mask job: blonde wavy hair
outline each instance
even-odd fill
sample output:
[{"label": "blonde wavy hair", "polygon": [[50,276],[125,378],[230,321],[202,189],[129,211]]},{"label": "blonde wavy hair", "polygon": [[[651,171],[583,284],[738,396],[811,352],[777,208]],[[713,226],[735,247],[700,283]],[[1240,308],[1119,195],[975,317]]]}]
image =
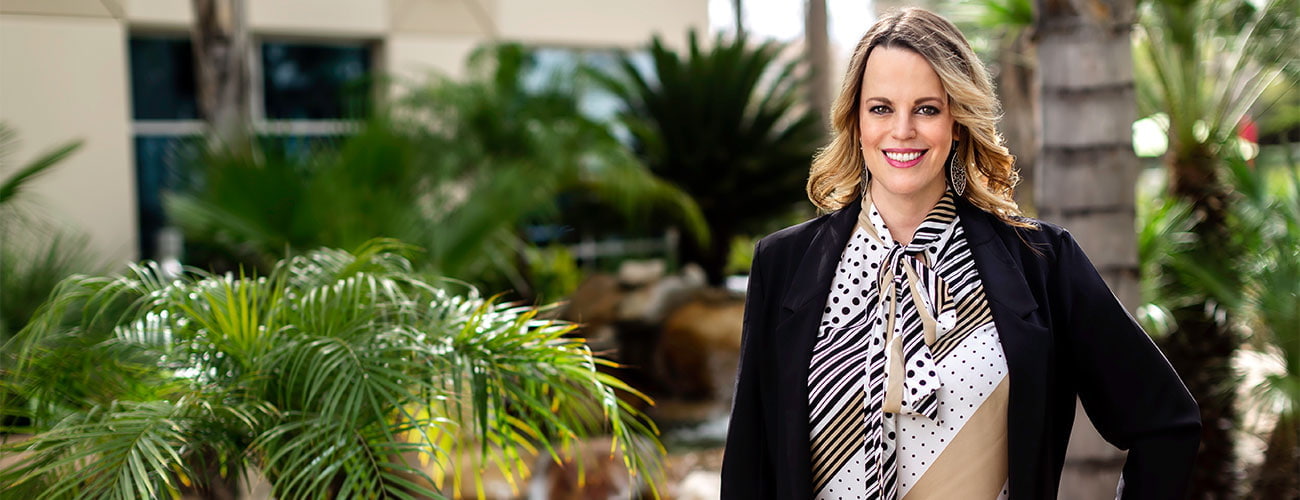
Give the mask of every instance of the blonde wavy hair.
[{"label": "blonde wavy hair", "polygon": [[948,96],[950,111],[956,123],[957,159],[966,168],[968,181],[963,197],[977,207],[1014,226],[1035,227],[1023,217],[1012,195],[1020,177],[1014,168],[1014,157],[1010,155],[996,127],[1002,111],[985,68],[963,35],[951,22],[928,10],[917,8],[906,8],[889,14],[873,25],[857,44],[841,89],[831,111],[833,138],[829,145],[820,150],[813,160],[806,189],[809,199],[822,211],[835,211],[857,199],[864,184],[865,162],[860,146],[859,109],[866,61],[872,50],[878,47],[904,48],[917,53],[926,59],[939,77]]}]

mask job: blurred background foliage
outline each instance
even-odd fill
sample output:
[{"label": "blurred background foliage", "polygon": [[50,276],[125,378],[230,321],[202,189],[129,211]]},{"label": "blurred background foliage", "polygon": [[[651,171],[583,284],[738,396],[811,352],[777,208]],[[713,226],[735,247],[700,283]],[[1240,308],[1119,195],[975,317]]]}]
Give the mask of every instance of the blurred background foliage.
[{"label": "blurred background foliage", "polygon": [[19,140],[18,132],[6,123],[0,123],[0,174],[5,175],[0,180],[0,289],[5,294],[0,303],[0,345],[25,325],[60,280],[76,272],[91,272],[103,269],[87,244],[88,238],[69,223],[49,216],[43,210],[39,199],[29,199],[30,184],[55,169],[62,160],[76,152],[81,146],[81,141],[72,141],[58,146],[21,165],[14,165],[12,155]]},{"label": "blurred background foliage", "polygon": [[697,34],[692,31],[684,54],[667,48],[658,37],[649,45],[653,68],[642,69],[630,58],[623,59],[621,75],[596,74],[598,80],[624,103],[624,110],[618,118],[632,135],[632,148],[653,173],[683,188],[700,206],[712,240],[694,237],[684,242],[681,260],[702,266],[710,284],[722,285],[734,236],[763,234],[779,228],[772,223],[802,207],[809,159],[825,140],[825,127],[803,102],[807,69],[799,58],[782,62],[783,45],[772,42],[751,43],[745,36],[730,38],[719,35],[703,48]]},{"label": "blurred background foliage", "polygon": [[[1300,243],[1293,229],[1297,200],[1292,190],[1294,139],[1288,140],[1286,113],[1273,114],[1293,102],[1300,73],[1300,2],[1285,0],[1253,2],[1151,0],[1139,2],[1134,41],[1134,63],[1140,116],[1150,116],[1165,131],[1165,148],[1160,158],[1167,181],[1161,197],[1143,203],[1167,208],[1146,212],[1151,217],[1139,232],[1168,230],[1161,251],[1143,255],[1158,262],[1146,265],[1146,280],[1159,280],[1159,285],[1145,287],[1169,334],[1160,338],[1163,350],[1200,404],[1203,423],[1202,449],[1198,456],[1191,489],[1208,498],[1229,498],[1245,487],[1238,469],[1234,433],[1240,431],[1242,406],[1237,400],[1241,380],[1236,362],[1242,342],[1273,338],[1283,354],[1300,341],[1300,330],[1284,319],[1300,305],[1295,285],[1278,287],[1272,279],[1289,271]],[[1269,413],[1281,416],[1269,443],[1277,443],[1256,478],[1255,493],[1264,498],[1288,498],[1300,493],[1294,472],[1300,471],[1294,459],[1279,464],[1276,457],[1296,455],[1296,426],[1287,413]],[[1291,394],[1294,403],[1299,392],[1285,390],[1300,366],[1284,363],[1282,372],[1264,383],[1259,394]],[[1263,123],[1273,129],[1262,135],[1257,117],[1267,117]]]},{"label": "blurred background foliage", "polygon": [[[565,198],[580,198],[618,216],[622,225],[646,224],[651,210],[705,242],[709,234],[697,203],[684,191],[644,169],[603,125],[579,112],[579,81],[549,81],[534,90],[524,86],[532,60],[529,50],[514,44],[481,48],[470,59],[470,77],[460,80],[437,77],[408,89],[392,105],[361,123],[353,133],[333,143],[319,145],[304,155],[291,156],[259,150],[215,150],[202,153],[199,187],[194,193],[175,193],[167,199],[168,212],[191,243],[206,250],[207,262],[194,262],[202,267],[230,268],[240,263],[264,270],[281,256],[319,247],[351,248],[373,237],[390,237],[419,246],[421,252],[413,258],[417,268],[499,290],[510,289],[532,299],[543,286],[554,299],[572,290],[548,279],[569,269],[554,262],[558,249],[540,251],[548,241],[529,239],[524,227],[558,221]],[[575,284],[573,276],[559,282]]]}]

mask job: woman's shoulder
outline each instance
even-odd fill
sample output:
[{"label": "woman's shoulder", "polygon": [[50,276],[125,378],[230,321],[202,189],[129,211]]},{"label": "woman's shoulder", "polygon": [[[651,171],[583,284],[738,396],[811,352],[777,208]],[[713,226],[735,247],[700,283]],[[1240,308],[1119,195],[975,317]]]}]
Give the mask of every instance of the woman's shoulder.
[{"label": "woman's shoulder", "polygon": [[1078,245],[1069,231],[1064,227],[1057,224],[1026,216],[1013,216],[1007,220],[977,208],[973,208],[962,214],[963,222],[970,218],[976,221],[963,223],[966,229],[967,237],[976,242],[992,237],[1003,242],[996,248],[1003,248],[1012,258],[1021,260],[1024,265],[1034,261],[1040,265],[1054,263],[1061,252],[1070,250]]}]

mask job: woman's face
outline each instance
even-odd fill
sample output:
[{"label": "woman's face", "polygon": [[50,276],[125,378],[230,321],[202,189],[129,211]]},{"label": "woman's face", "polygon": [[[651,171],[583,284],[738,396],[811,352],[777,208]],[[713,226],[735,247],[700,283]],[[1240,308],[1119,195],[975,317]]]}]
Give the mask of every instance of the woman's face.
[{"label": "woman's face", "polygon": [[913,51],[902,48],[878,47],[871,51],[866,62],[859,109],[860,141],[866,164],[871,176],[872,199],[887,197],[915,198],[937,201],[946,189],[944,168],[954,135],[954,120],[948,107],[947,95],[937,74],[924,57]]}]

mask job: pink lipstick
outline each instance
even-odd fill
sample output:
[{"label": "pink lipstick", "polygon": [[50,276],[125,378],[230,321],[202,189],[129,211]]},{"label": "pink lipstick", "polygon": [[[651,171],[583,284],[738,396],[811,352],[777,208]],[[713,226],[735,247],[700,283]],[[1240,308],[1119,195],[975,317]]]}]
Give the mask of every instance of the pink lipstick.
[{"label": "pink lipstick", "polygon": [[883,155],[887,163],[896,168],[909,168],[918,164],[924,157],[928,150],[924,149],[900,148],[882,149]]}]

